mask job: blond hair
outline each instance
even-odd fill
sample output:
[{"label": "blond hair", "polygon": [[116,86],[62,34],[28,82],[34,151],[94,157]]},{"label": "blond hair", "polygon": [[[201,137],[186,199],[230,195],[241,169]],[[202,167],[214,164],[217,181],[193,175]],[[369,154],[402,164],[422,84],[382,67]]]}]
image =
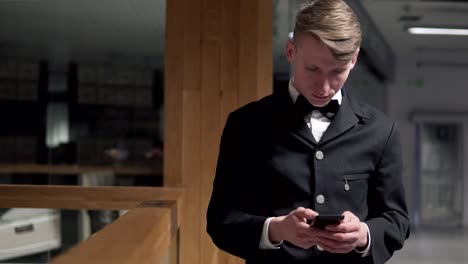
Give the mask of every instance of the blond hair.
[{"label": "blond hair", "polygon": [[311,33],[320,39],[331,51],[338,60],[345,61],[350,61],[359,48],[361,44],[362,35],[360,25],[354,12],[343,0],[315,0],[303,5],[297,13],[293,36],[294,42],[300,45],[298,41],[300,36],[305,33]]}]

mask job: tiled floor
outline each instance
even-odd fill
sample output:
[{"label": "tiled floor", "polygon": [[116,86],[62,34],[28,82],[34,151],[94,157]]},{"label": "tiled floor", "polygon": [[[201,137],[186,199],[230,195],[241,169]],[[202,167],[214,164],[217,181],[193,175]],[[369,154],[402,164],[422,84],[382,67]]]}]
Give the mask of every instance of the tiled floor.
[{"label": "tiled floor", "polygon": [[396,252],[392,259],[386,263],[395,264],[468,264],[468,229],[424,229],[415,230],[413,229],[410,237],[407,241],[404,248],[400,251]]}]

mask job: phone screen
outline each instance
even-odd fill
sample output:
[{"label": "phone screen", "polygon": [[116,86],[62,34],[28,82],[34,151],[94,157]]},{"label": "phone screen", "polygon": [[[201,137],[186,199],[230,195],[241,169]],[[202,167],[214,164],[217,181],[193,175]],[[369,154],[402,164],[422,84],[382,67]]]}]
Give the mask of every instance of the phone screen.
[{"label": "phone screen", "polygon": [[344,216],[342,215],[337,215],[319,215],[312,221],[311,225],[316,228],[319,228],[324,229],[326,225],[336,225],[340,223],[344,218]]}]

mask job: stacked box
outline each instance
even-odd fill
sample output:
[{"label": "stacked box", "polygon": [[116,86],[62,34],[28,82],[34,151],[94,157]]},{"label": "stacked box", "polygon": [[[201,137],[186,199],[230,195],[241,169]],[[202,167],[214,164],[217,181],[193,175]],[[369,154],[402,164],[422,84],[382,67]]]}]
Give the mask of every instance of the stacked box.
[{"label": "stacked box", "polygon": [[37,101],[38,99],[38,85],[37,81],[20,81],[18,82],[17,91],[17,99],[23,101]]},{"label": "stacked box", "polygon": [[[152,109],[153,103],[153,70],[129,67],[125,68],[113,66],[79,66],[78,83],[78,103],[94,104],[94,106],[83,107],[78,114],[82,116],[84,121],[88,123],[90,129],[88,134],[94,137],[93,153],[84,150],[93,148],[91,147],[86,148],[79,142],[79,160],[84,160],[93,164],[136,164],[141,165],[152,164],[155,160],[146,160],[145,152],[151,151],[153,138],[159,135],[159,116],[156,110]],[[128,156],[126,160],[118,161],[114,160],[105,152],[112,149],[116,150],[123,149],[128,149]],[[96,87],[93,91],[91,87]]]},{"label": "stacked box", "polygon": [[0,136],[0,146],[2,150],[1,152],[0,150],[0,163],[13,163],[15,162],[16,150],[16,142],[15,137],[7,136]]},{"label": "stacked box", "polygon": [[16,154],[15,158],[17,163],[34,163],[36,162],[37,152],[37,138],[35,137],[29,137],[23,136],[25,137],[16,137],[15,143],[16,147]]},{"label": "stacked box", "polygon": [[78,82],[81,83],[91,84],[95,84],[98,82],[98,78],[97,67],[91,66],[80,66],[78,69]]},{"label": "stacked box", "polygon": [[153,103],[152,96],[153,98],[152,89],[153,76],[151,70],[144,70],[132,68],[122,68],[103,66],[80,66],[78,73],[78,90],[79,102],[86,103],[92,103],[93,100],[87,99],[92,97],[93,93],[89,91],[80,91],[83,89],[87,90],[88,85],[94,85],[98,88],[95,93],[96,99],[95,104],[110,105],[151,107]]},{"label": "stacked box", "polygon": [[18,70],[17,62],[10,60],[3,60],[0,64],[0,78],[5,78],[16,79]]},{"label": "stacked box", "polygon": [[137,70],[131,69],[120,69],[116,71],[117,80],[117,84],[123,86],[135,86],[136,79],[137,75]]},{"label": "stacked box", "polygon": [[97,157],[96,152],[96,140],[92,138],[82,138],[77,141],[77,163],[80,164],[86,165],[91,164],[96,164]]},{"label": "stacked box", "polygon": [[81,104],[94,104],[98,102],[97,97],[97,92],[98,88],[96,85],[88,84],[80,84],[78,88],[77,97],[77,102]]},{"label": "stacked box", "polygon": [[153,96],[151,87],[136,87],[135,90],[135,101],[134,105],[137,107],[151,107],[153,104]]},{"label": "stacked box", "polygon": [[145,157],[145,153],[151,150],[153,146],[153,144],[152,139],[146,138],[140,138],[136,139],[130,139],[129,150],[130,155],[129,156],[129,160],[130,164],[139,165],[144,165],[148,163],[146,158]]},{"label": "stacked box", "polygon": [[100,119],[107,120],[128,120],[129,118],[129,111],[125,109],[114,108],[110,109],[103,109],[99,112],[95,114],[98,114]]},{"label": "stacked box", "polygon": [[16,81],[12,79],[6,79],[4,80],[0,80],[0,99],[3,100],[16,100],[17,98],[17,88]]},{"label": "stacked box", "polygon": [[111,120],[104,120],[100,121],[97,128],[96,135],[99,137],[123,137],[128,134],[131,129],[130,125],[129,127],[129,122],[125,120],[115,120],[109,119]]},{"label": "stacked box", "polygon": [[136,73],[135,81],[135,85],[138,86],[140,86],[151,87],[153,82],[153,76],[152,71],[148,70],[141,70]]},{"label": "stacked box", "polygon": [[157,111],[152,109],[151,110],[145,109],[138,109],[138,108],[133,111],[133,121],[132,126],[136,134],[145,137],[154,137],[158,135],[159,131],[158,132],[159,124],[159,115]]},{"label": "stacked box", "polygon": [[135,98],[135,91],[134,87],[124,86],[125,87],[120,87],[118,90],[118,99],[116,103],[116,104],[120,105],[131,106],[134,104]]},{"label": "stacked box", "polygon": [[39,67],[38,63],[34,62],[30,62],[24,61],[23,62],[19,62],[17,65],[17,69],[18,73],[17,75],[19,80],[26,80],[37,81],[39,78]]},{"label": "stacked box", "polygon": [[0,63],[0,100],[10,100],[33,101],[38,101],[38,91],[39,87],[38,83],[39,75],[39,66],[38,62],[22,61],[5,60]]},{"label": "stacked box", "polygon": [[112,86],[105,86],[103,85],[98,87],[98,101],[97,99],[98,104],[109,105],[113,105],[116,100],[116,95],[114,91],[114,87]]},{"label": "stacked box", "polygon": [[154,137],[158,135],[159,131],[158,132],[159,126],[159,125],[157,121],[153,120],[150,120],[146,121],[136,121],[132,124],[133,130],[137,135],[148,137]]},{"label": "stacked box", "polygon": [[106,156],[106,151],[117,147],[114,139],[106,138],[98,138],[96,141],[96,163],[99,164],[112,164],[113,160],[107,154]]}]

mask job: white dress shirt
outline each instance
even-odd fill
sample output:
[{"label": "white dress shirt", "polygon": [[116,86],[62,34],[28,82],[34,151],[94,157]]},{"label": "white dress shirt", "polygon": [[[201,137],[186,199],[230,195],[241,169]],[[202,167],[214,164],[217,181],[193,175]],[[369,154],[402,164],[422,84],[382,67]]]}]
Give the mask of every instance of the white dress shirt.
[{"label": "white dress shirt", "polygon": [[[330,125],[331,121],[330,119],[326,117],[317,110],[313,110],[312,112],[304,117],[305,121],[312,132],[312,134],[317,142],[320,141],[324,133]],[[268,233],[269,225],[273,217],[269,217],[265,222],[263,227],[262,234],[259,247],[261,249],[279,249],[282,243],[282,241],[277,244],[271,243]],[[299,93],[293,85],[293,78],[289,82],[289,86],[288,88],[291,99],[295,104]],[[368,226],[364,223],[367,229],[368,239],[368,244],[366,248],[362,251],[356,251],[362,254],[363,257],[370,255],[370,249],[371,241],[370,232]],[[332,100],[337,100],[340,105],[342,101],[342,94],[341,90],[333,96]],[[323,250],[318,245],[317,246],[317,250]]]}]

